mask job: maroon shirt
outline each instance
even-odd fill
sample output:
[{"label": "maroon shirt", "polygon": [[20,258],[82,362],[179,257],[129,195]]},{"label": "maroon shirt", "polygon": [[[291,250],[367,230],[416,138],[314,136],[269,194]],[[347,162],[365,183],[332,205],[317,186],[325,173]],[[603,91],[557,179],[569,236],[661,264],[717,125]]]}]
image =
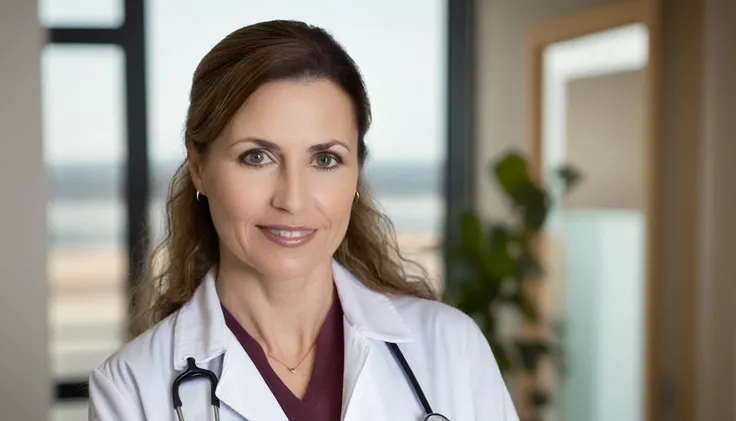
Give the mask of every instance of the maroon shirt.
[{"label": "maroon shirt", "polygon": [[335,294],[334,302],[318,335],[316,346],[316,356],[312,375],[303,400],[294,395],[273,370],[260,344],[241,326],[230,312],[222,306],[226,324],[236,337],[255,365],[290,421],[339,421],[341,417],[343,382],[344,348],[343,313],[339,300]]}]

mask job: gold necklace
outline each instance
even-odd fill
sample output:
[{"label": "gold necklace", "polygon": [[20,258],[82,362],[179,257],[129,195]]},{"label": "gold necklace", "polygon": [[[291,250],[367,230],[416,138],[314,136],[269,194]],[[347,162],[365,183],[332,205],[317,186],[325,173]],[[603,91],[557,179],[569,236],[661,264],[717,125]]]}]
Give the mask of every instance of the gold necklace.
[{"label": "gold necklace", "polygon": [[270,354],[267,354],[267,357],[272,359],[287,368],[292,374],[296,374],[296,369],[298,369],[303,362],[304,362],[315,346],[316,344],[316,339],[309,349],[302,358],[296,365],[292,367],[286,364]]}]

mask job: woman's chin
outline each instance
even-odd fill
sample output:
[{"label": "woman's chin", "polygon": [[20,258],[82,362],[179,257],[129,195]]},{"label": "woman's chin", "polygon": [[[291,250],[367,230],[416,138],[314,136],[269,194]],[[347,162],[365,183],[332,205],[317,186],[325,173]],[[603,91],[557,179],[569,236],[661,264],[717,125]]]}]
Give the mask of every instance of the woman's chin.
[{"label": "woman's chin", "polygon": [[317,261],[312,258],[298,258],[296,257],[282,258],[275,257],[270,259],[263,259],[256,265],[255,269],[262,274],[265,278],[274,280],[281,279],[283,280],[304,278],[312,276],[318,268],[325,265],[324,259]]}]

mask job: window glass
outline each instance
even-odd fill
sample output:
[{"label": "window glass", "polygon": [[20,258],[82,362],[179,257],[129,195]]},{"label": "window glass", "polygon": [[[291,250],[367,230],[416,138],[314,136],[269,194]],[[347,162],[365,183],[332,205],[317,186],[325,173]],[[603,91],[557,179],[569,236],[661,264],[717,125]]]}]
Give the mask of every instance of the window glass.
[{"label": "window glass", "polygon": [[90,371],[120,346],[126,317],[127,296],[125,290],[127,271],[127,260],[124,242],[125,212],[123,197],[123,175],[125,136],[123,53],[117,46],[59,45],[50,44],[42,52],[42,86],[45,163],[49,180],[47,210],[50,358],[54,380],[58,382],[86,381]]},{"label": "window glass", "polygon": [[85,401],[77,401],[73,402],[63,402],[55,404],[50,419],[52,421],[87,421],[89,416],[88,411],[88,403]]},{"label": "window glass", "polygon": [[39,0],[38,6],[39,14],[39,19],[42,25],[46,27],[118,27],[124,22],[124,7],[123,0]]}]

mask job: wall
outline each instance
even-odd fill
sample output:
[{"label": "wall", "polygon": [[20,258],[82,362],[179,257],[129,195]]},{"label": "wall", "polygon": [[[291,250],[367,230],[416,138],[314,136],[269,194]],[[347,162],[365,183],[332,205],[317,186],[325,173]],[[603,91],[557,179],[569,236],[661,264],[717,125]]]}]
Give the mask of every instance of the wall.
[{"label": "wall", "polygon": [[644,210],[644,167],[646,160],[644,139],[645,131],[644,122],[643,71],[627,71],[617,73],[571,80],[567,87],[567,141],[566,152],[568,161],[579,168],[585,176],[585,181],[570,194],[566,201],[565,209],[615,209]]},{"label": "wall", "polygon": [[733,185],[736,180],[736,120],[733,115],[736,108],[736,56],[734,46],[736,38],[736,1],[706,0],[705,23],[703,122],[704,146],[701,175],[704,185],[701,221],[704,227],[700,241],[704,256],[701,268],[704,281],[700,308],[701,344],[698,369],[700,373],[700,420],[736,420],[736,307],[733,302],[736,297],[736,260],[734,256],[734,240],[736,236],[736,190]]},{"label": "wall", "polygon": [[528,93],[526,84],[527,76],[526,58],[527,54],[527,33],[535,23],[560,16],[587,6],[606,3],[606,0],[476,0],[477,32],[477,101],[476,106],[478,111],[476,132],[477,140],[477,172],[478,176],[477,191],[478,207],[484,214],[496,216],[504,212],[505,202],[488,175],[489,160],[510,148],[525,148],[528,143],[527,106]]},{"label": "wall", "polygon": [[51,395],[51,381],[48,374],[45,236],[45,184],[42,147],[39,61],[44,34],[38,24],[36,2],[3,0],[0,5],[0,54],[0,125],[3,140],[0,155],[0,176],[3,202],[0,208],[0,345],[0,371],[4,379],[0,382],[0,419],[48,420]]}]

